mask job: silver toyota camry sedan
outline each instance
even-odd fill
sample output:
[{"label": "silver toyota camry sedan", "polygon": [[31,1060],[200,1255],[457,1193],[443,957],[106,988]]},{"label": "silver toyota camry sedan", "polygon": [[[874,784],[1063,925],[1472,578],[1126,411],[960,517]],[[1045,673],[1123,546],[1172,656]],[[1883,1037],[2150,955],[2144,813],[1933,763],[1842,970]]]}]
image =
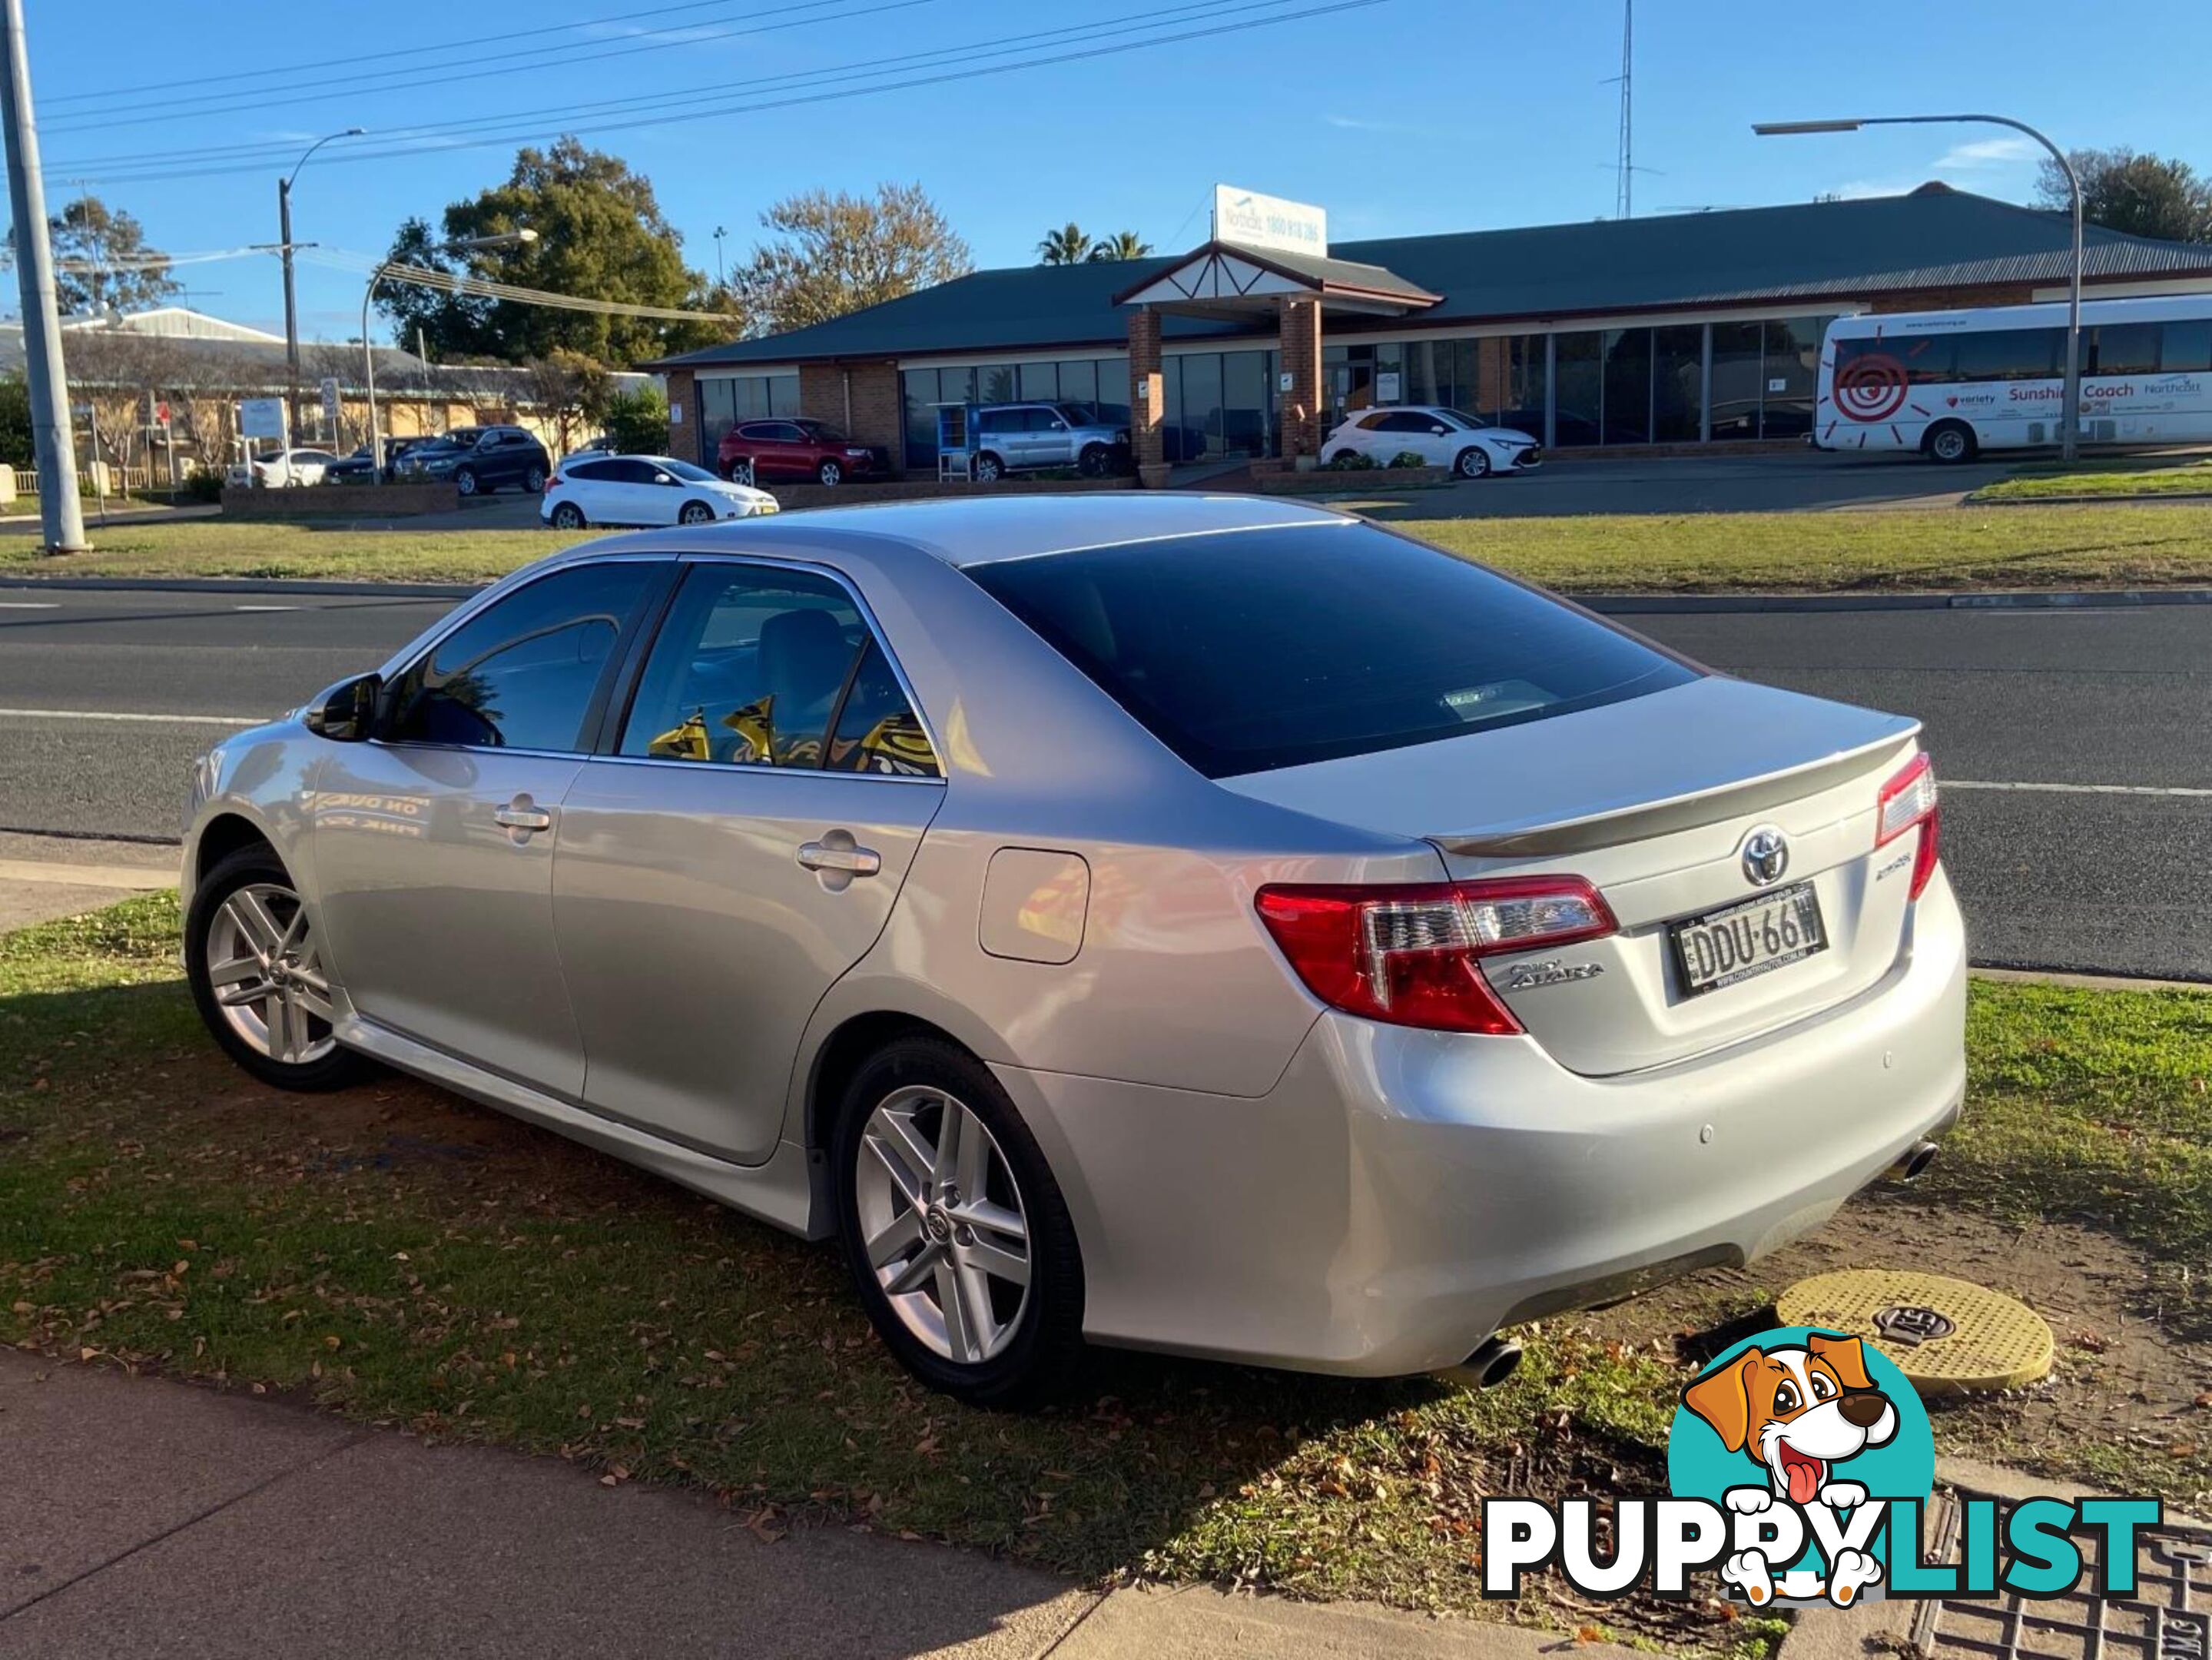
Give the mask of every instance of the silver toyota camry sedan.
[{"label": "silver toyota camry sedan", "polygon": [[1937,857],[1936,785],[1913,722],[1721,676],[1481,566],[1339,514],[1261,500],[1166,494],[943,502],[840,509],[594,541],[520,570],[457,610],[384,666],[210,751],[194,777],[185,867],[189,980],[215,1039],[261,1079],[327,1089],[381,1061],[590,1143],[798,1234],[838,1240],[884,1341],[930,1384],[981,1402],[1031,1399],[1067,1379],[1087,1341],[1347,1375],[1501,1370],[1504,1329],[1709,1264],[1745,1262],[1821,1221],[1861,1187],[1917,1157],[1959,1112],[1964,1079],[1962,924]]}]

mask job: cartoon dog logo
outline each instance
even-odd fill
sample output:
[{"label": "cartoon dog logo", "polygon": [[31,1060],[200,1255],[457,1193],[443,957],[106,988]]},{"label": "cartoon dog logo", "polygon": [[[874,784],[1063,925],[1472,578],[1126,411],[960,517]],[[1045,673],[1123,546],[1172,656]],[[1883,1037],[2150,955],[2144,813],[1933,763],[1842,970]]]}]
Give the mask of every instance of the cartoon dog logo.
[{"label": "cartoon dog logo", "polygon": [[[1803,1347],[1750,1347],[1684,1390],[1683,1405],[1712,1428],[1730,1453],[1742,1453],[1764,1471],[1765,1485],[1730,1487],[1723,1495],[1729,1510],[1748,1515],[1763,1512],[1779,1499],[1802,1508],[1818,1504],[1839,1511],[1867,1502],[1867,1487],[1835,1474],[1837,1468],[1868,1449],[1886,1444],[1897,1436],[1899,1420],[1895,1406],[1869,1377],[1860,1339],[1832,1336],[1809,1333]],[[1869,1552],[1846,1548],[1830,1565],[1826,1584],[1813,1591],[1842,1608],[1881,1577],[1880,1565]],[[1740,1587],[1753,1606],[1763,1606],[1777,1594],[1775,1568],[1760,1552],[1744,1549],[1731,1555],[1721,1568],[1722,1578]]]}]

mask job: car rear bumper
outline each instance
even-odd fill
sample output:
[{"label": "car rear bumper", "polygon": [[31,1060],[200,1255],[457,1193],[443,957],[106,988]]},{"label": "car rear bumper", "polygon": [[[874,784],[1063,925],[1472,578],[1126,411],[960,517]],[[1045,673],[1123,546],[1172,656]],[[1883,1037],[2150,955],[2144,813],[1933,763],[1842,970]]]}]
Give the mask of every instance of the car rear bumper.
[{"label": "car rear bumper", "polygon": [[1085,1253],[1087,1333],[1104,1342],[1349,1375],[1393,1376],[1455,1364],[1501,1326],[1608,1298],[1706,1263],[1745,1263],[1813,1228],[1957,1114],[1964,1094],[1965,952],[1956,902],[1941,873],[1914,909],[1907,948],[1889,976],[1845,1005],[1711,1055],[1607,1079],[1569,1073],[1528,1037],[1479,1037],[1392,1027],[1332,1012],[1319,1018],[1273,1091],[1261,1098],[1227,1098],[999,1067],[1061,1181]]}]

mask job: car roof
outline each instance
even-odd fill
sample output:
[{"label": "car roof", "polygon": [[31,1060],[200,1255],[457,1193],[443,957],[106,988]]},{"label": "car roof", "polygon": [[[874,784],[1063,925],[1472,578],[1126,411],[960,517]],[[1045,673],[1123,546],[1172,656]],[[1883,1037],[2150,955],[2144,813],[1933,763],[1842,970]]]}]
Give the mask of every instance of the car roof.
[{"label": "car roof", "polygon": [[[1334,510],[1259,496],[1181,492],[1103,491],[927,500],[805,510],[698,528],[685,544],[697,551],[739,552],[750,550],[796,557],[823,550],[825,532],[839,540],[858,538],[910,546],[962,569],[1060,552],[1137,545],[1168,538],[1276,527],[1345,526],[1359,522]],[[666,532],[658,532],[652,544],[598,543],[576,550],[617,551],[640,545],[665,546]]]}]

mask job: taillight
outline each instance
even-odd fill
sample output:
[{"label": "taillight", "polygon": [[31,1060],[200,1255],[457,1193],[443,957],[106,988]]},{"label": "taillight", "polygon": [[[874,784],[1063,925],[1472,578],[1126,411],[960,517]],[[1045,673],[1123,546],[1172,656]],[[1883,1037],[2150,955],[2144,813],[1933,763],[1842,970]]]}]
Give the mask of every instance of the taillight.
[{"label": "taillight", "polygon": [[1410,1026],[1486,1034],[1517,1034],[1522,1027],[1491,988],[1479,965],[1484,957],[1574,943],[1612,934],[1618,925],[1601,896],[1579,877],[1538,877],[1425,885],[1270,886],[1260,890],[1255,906],[1268,931],[1307,988],[1332,1006],[1369,1018]]},{"label": "taillight", "polygon": [[1930,757],[1923,751],[1884,784],[1879,796],[1876,842],[1877,849],[1917,826],[1919,835],[1908,896],[1915,900],[1921,897],[1936,868],[1940,831],[1938,790]]}]

